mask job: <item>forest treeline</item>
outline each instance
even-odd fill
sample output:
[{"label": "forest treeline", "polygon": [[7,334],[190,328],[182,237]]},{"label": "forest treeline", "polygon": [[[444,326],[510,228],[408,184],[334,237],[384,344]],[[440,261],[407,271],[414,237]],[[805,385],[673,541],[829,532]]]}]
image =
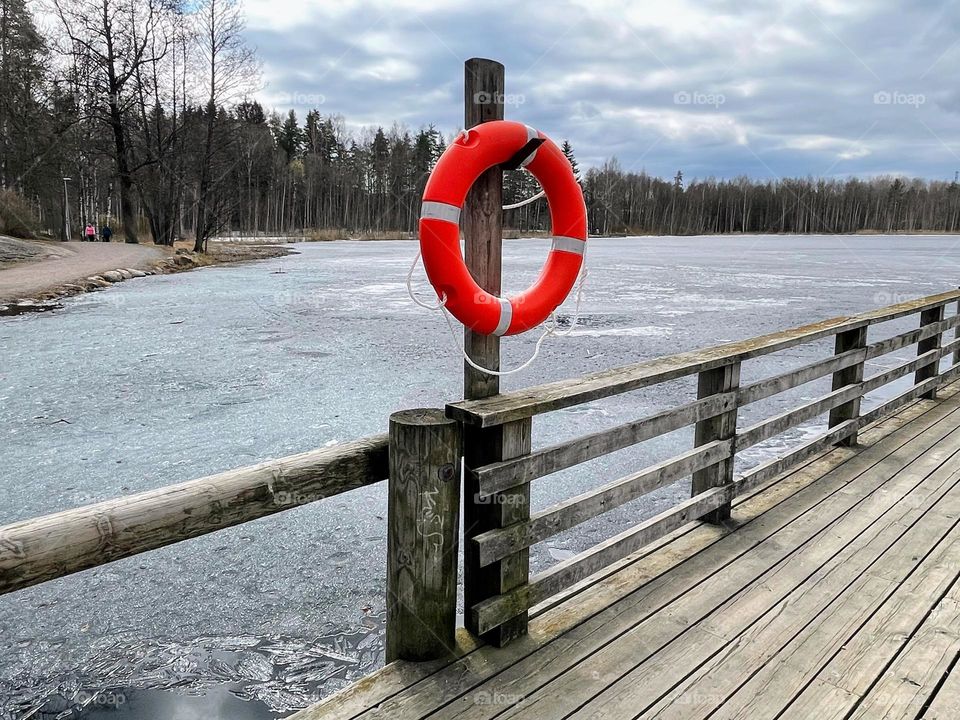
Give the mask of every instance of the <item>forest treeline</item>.
[{"label": "forest treeline", "polygon": [[[351,235],[415,232],[422,190],[432,166],[454,135],[431,126],[413,130],[397,125],[353,130],[342,116],[314,109],[299,118],[292,109],[267,109],[251,98],[260,85],[259,58],[244,42],[243,12],[236,0],[50,0],[53,24],[41,34],[25,0],[0,0],[0,232],[23,234],[39,231],[76,238],[85,223],[108,224],[129,243],[148,238],[163,245],[188,236],[201,251],[210,237],[224,233]],[[697,234],[739,232],[845,233],[863,231],[960,231],[960,187],[954,182],[885,177],[866,180],[782,179],[685,180],[681,171],[669,180],[622,169],[615,159],[580,172],[569,143],[562,147],[582,179],[591,234]],[[549,212],[543,199],[506,213],[505,224],[521,233],[549,230]],[[505,202],[516,202],[537,193],[537,183],[522,169],[505,175]]]}]

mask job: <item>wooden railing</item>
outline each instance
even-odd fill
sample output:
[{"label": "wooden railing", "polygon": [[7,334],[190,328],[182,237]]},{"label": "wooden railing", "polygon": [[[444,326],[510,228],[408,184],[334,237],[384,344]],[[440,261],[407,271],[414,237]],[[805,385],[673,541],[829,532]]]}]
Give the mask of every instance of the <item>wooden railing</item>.
[{"label": "wooden railing", "polygon": [[[456,612],[461,486],[476,491],[464,495],[466,518],[484,518],[464,527],[465,596],[475,599],[464,617],[468,630],[500,645],[525,631],[527,611],[693,520],[724,521],[734,498],[834,444],[854,444],[859,429],[917,398],[933,398],[938,387],[960,375],[960,317],[955,310],[946,319],[946,305],[960,301],[960,290],[734,343],[676,355],[474,401],[452,403],[442,410],[411,410],[392,414],[387,434],[0,527],[0,594],[184,540],[388,479],[387,659],[421,660],[443,656],[453,648]],[[697,396],[676,407],[535,451],[530,448],[533,416],[697,375]],[[694,447],[678,455],[537,512],[530,513],[530,483],[549,475],[686,427],[693,428]],[[573,557],[530,577],[529,550],[533,545],[686,477],[691,477],[692,497]],[[746,385],[740,382],[741,366],[752,359],[834,336],[834,355]],[[744,450],[827,413],[826,428],[807,443],[735,476],[734,459]],[[751,425],[738,428],[739,409],[826,376],[832,378],[831,392]],[[862,396],[913,373],[913,386],[867,412],[860,412]],[[919,327],[869,344],[867,334],[872,325],[919,314]],[[916,344],[917,357],[865,378],[865,362]],[[480,465],[470,460],[493,456],[504,459]],[[940,372],[941,358],[952,356],[951,366]],[[945,343],[942,336],[952,329],[953,339]],[[461,484],[461,460],[467,473]]]},{"label": "wooden railing", "polygon": [[[945,320],[945,306],[960,299],[960,292],[953,291],[896,305],[852,317],[842,317],[744,341],[658,359],[475,401],[448,404],[447,415],[465,424],[485,428],[530,421],[533,416],[695,375],[698,396],[685,404],[644,418],[490,464],[466,469],[479,491],[475,502],[528,507],[529,484],[539,478],[688,426],[694,427],[694,447],[679,455],[532,514],[468,538],[475,551],[464,555],[482,567],[524,564],[531,546],[685,477],[692,477],[692,497],[581,553],[469,607],[467,626],[481,636],[527,612],[530,608],[695,519],[719,522],[729,517],[732,499],[834,444],[854,444],[859,429],[915,398],[933,398],[939,385],[958,376],[959,339],[943,344],[942,335],[960,324],[957,313]],[[835,336],[835,352],[833,356],[742,386],[739,371],[747,360]],[[743,450],[828,413],[825,430],[801,446],[735,477],[733,460]],[[737,428],[740,408],[826,376],[832,376],[832,392],[747,427]],[[913,387],[863,414],[860,409],[861,397],[913,372]],[[868,329],[875,324],[919,314],[919,328],[868,344]],[[917,344],[917,358],[864,378],[866,361]],[[939,373],[940,359],[952,354],[951,368]]]},{"label": "wooden railing", "polygon": [[236,525],[384,480],[388,474],[388,436],[380,435],[157,489],[14,523],[0,527],[0,594],[8,592]]}]

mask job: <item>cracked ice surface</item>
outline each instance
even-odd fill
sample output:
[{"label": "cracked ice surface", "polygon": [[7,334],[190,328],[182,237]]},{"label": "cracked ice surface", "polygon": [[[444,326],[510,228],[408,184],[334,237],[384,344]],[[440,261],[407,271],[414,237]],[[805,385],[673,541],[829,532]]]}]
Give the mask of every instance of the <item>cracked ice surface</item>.
[{"label": "cracked ice surface", "polygon": [[[460,396],[460,356],[441,317],[414,306],[406,297],[405,276],[416,249],[412,243],[346,243],[298,245],[299,256],[138,280],[67,300],[60,312],[0,319],[0,459],[3,469],[2,524],[384,431],[391,410],[440,404]],[[283,715],[355,680],[381,663],[385,555],[385,487],[381,484],[0,597],[0,710],[7,717],[78,717],[110,712],[109,718],[174,715],[168,707],[203,701],[206,717],[265,718]],[[549,341],[531,370],[503,380],[504,390],[756,335],[954,288],[960,275],[952,239],[944,237],[747,237],[591,239],[586,300],[571,336]],[[543,445],[627,421],[693,398],[689,379],[537,418],[534,443]],[[542,507],[689,448],[692,432],[681,431],[542,480],[533,485],[534,506]],[[540,570],[676,502],[689,492],[689,483],[677,483],[533,548],[532,567]],[[508,241],[504,249],[505,288],[518,291],[535,279],[549,245],[544,241]],[[820,342],[745,363],[744,383],[832,353],[832,343]],[[740,422],[748,425],[830,389],[829,378],[745,409]],[[741,466],[754,465],[817,431],[814,422],[745,452]],[[536,335],[504,340],[504,368],[528,358]],[[911,357],[905,351],[878,360],[868,375]],[[912,328],[912,318],[886,326],[874,339]],[[570,302],[559,315],[569,327],[573,308]]]}]

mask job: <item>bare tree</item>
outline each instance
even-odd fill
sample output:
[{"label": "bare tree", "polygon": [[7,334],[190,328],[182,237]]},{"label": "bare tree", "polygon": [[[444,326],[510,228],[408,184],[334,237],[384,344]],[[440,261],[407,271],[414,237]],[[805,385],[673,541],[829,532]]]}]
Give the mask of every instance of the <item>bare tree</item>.
[{"label": "bare tree", "polygon": [[244,44],[242,36],[245,24],[239,0],[203,0],[194,15],[198,50],[204,69],[205,113],[206,129],[200,160],[200,176],[197,197],[197,216],[194,251],[204,252],[208,239],[222,228],[228,220],[224,211],[227,198],[219,191],[223,172],[217,173],[215,167],[219,152],[225,150],[224,143],[217,143],[218,127],[221,120],[220,108],[252,89],[259,76],[259,63],[253,50]]},{"label": "bare tree", "polygon": [[87,79],[87,99],[94,115],[108,127],[112,135],[113,151],[120,196],[120,215],[126,242],[138,243],[137,228],[133,205],[134,177],[137,167],[131,153],[127,116],[135,105],[136,98],[132,88],[135,76],[166,53],[169,44],[156,42],[156,35],[160,33],[163,15],[160,0],[52,0],[68,40],[65,51],[75,57],[82,57],[91,71]]},{"label": "bare tree", "polygon": [[[186,101],[185,81],[189,40],[181,15],[172,8],[167,14],[162,33],[155,33],[152,39],[151,59],[134,74],[137,112],[134,141],[143,160],[141,169],[136,178],[138,194],[155,243],[170,246],[174,244],[183,193],[185,160],[182,126],[185,116],[183,111]],[[160,44],[168,46],[168,52],[160,52]]]}]

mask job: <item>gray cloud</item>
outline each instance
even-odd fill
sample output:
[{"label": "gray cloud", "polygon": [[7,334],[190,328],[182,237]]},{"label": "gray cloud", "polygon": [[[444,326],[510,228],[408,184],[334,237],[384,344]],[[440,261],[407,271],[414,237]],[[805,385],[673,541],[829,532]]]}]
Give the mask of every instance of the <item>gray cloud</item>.
[{"label": "gray cloud", "polygon": [[471,55],[497,58],[507,66],[508,117],[531,123],[556,139],[569,138],[583,165],[597,165],[615,155],[623,166],[667,176],[682,168],[686,176],[870,175],[896,173],[951,179],[960,162],[956,131],[960,100],[953,75],[960,52],[960,15],[952,3],[881,0],[820,0],[786,4],[744,0],[633,2],[629,0],[561,0],[538,4],[493,0],[482,3],[428,3],[417,0],[248,0],[249,39],[264,59],[266,87],[259,95],[268,106],[342,114],[351,125],[390,125],[397,121],[412,128],[431,123],[451,133],[462,123],[462,62]]}]

